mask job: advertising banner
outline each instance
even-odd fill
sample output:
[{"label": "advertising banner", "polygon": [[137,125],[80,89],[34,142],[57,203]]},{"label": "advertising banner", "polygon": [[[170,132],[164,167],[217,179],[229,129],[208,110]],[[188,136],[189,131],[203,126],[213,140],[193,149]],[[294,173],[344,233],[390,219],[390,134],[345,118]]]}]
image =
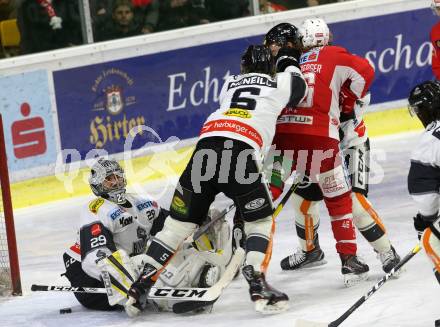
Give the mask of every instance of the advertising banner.
[{"label": "advertising banner", "polygon": [[[206,117],[217,108],[220,89],[225,78],[231,74],[239,73],[240,55],[249,44],[261,44],[264,35],[250,37],[169,51],[155,54],[54,72],[55,89],[62,149],[78,149],[82,160],[91,149],[104,149],[110,154],[124,152],[124,143],[132,126],[145,125],[152,129],[137,132],[131,150],[142,147],[148,142],[159,142],[158,137],[163,141],[173,136],[183,139],[197,136]],[[433,77],[430,66],[431,48],[429,41],[429,29],[438,20],[429,9],[413,11],[330,24],[335,44],[346,47],[349,51],[368,58],[376,70],[376,78],[371,90],[373,104],[406,98],[409,91],[416,83]]]},{"label": "advertising banner", "polygon": [[1,97],[0,98],[0,109],[3,119],[9,170],[16,171],[42,166],[55,162],[56,158],[56,145],[52,117],[49,91],[47,71],[42,70],[33,72],[1,77],[0,82]]}]

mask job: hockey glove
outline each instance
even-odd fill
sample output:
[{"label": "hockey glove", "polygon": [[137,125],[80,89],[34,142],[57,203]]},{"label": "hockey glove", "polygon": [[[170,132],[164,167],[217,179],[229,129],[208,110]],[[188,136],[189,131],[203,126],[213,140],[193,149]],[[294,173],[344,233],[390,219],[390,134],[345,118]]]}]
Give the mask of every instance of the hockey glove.
[{"label": "hockey glove", "polygon": [[278,53],[275,59],[276,59],[276,68],[277,72],[284,72],[285,69],[289,66],[294,66],[300,69],[299,65],[300,51],[297,50],[293,48],[284,47],[280,49],[279,49]]},{"label": "hockey glove", "polygon": [[414,225],[415,231],[416,229],[418,236],[419,241],[424,231],[424,230],[430,226],[430,222],[423,217],[419,212],[415,217],[413,217]]},{"label": "hockey glove", "polygon": [[141,274],[137,280],[132,284],[128,292],[128,300],[125,306],[125,310],[127,314],[131,317],[138,315],[145,307],[146,305],[148,293],[151,288],[154,284],[153,277],[157,274],[157,269],[149,263],[146,263]]},{"label": "hockey glove", "polygon": [[339,95],[339,104],[341,112],[345,113],[349,113],[353,111],[355,105],[358,98],[351,90],[350,87],[351,81],[347,80],[342,86]]}]

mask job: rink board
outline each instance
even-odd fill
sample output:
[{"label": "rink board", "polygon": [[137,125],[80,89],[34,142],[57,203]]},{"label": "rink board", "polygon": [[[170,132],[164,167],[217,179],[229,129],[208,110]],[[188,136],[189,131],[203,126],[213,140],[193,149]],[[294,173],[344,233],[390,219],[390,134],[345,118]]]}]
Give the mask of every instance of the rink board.
[{"label": "rink board", "polygon": [[[188,146],[197,137],[204,120],[218,105],[218,95],[225,76],[237,73],[240,54],[248,44],[260,43],[266,30],[280,22],[289,21],[298,24],[307,17],[320,15],[326,19],[335,36],[335,43],[343,45],[356,54],[366,57],[376,69],[376,78],[372,88],[372,104],[366,117],[370,135],[374,136],[407,131],[419,128],[417,121],[411,120],[405,109],[385,110],[404,107],[407,93],[413,84],[432,78],[430,63],[430,45],[427,37],[430,27],[437,19],[426,6],[425,1],[360,0],[353,2],[317,7],[240,19],[143,36],[8,59],[0,61],[0,79],[18,89],[23,88],[19,80],[28,79],[37,69],[47,79],[46,83],[33,83],[18,97],[10,91],[1,109],[8,118],[6,126],[7,135],[8,161],[13,182],[13,192],[14,206],[19,207],[89,193],[85,178],[93,157],[108,154],[134,169],[129,175],[136,181],[147,181],[178,174],[184,167],[191,150]],[[25,119],[16,115],[24,102],[42,109],[45,115],[33,110],[27,118],[44,122],[44,127],[32,134],[40,138],[28,141],[30,148],[33,141],[45,142],[46,152],[42,153],[42,146],[25,158],[16,158],[14,150],[15,140],[12,136],[12,124]],[[146,125],[146,130],[130,130],[137,125]],[[47,185],[54,186],[49,193]],[[145,169],[147,165],[154,169]]]}]

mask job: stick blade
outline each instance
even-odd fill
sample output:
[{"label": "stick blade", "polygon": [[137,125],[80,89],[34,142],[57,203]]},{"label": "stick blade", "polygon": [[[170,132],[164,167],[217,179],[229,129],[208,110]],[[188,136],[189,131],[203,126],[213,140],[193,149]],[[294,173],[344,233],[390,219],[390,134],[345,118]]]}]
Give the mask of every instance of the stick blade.
[{"label": "stick blade", "polygon": [[326,323],[312,321],[300,319],[297,319],[295,325],[295,327],[328,327],[329,325],[330,324]]}]

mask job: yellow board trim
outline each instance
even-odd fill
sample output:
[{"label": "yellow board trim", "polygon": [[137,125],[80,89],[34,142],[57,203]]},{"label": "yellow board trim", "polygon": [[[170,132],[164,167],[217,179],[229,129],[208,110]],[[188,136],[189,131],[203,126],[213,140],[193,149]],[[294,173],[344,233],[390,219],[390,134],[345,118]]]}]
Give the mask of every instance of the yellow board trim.
[{"label": "yellow board trim", "polygon": [[[79,196],[92,195],[87,179],[90,169],[85,168],[78,171],[77,177],[69,184],[69,188],[66,188],[64,183],[59,180],[54,176],[50,176],[38,178],[12,184],[11,187],[13,206],[15,209]],[[132,182],[141,183],[145,183],[166,178],[178,176],[182,172],[190,158],[193,151],[194,147],[184,147],[172,153],[168,152],[156,153],[156,154],[129,160],[128,164],[131,168],[125,167],[129,187]],[[368,129],[368,133],[370,137],[374,137],[424,129],[418,119],[410,116],[406,108],[397,109],[368,113],[364,116],[364,120]],[[125,162],[120,162],[122,166]]]}]

